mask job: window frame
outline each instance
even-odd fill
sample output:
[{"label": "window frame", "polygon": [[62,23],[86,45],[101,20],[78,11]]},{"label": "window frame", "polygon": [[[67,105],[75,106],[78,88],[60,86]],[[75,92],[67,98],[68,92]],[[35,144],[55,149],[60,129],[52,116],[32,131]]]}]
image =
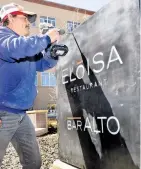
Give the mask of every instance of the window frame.
[{"label": "window frame", "polygon": [[[67,21],[67,31],[70,33],[75,29],[81,24],[80,22],[72,21]],[[70,32],[69,28],[69,25],[72,24],[72,30]]]},{"label": "window frame", "polygon": [[[54,84],[51,85],[51,74],[53,74],[53,72],[42,72],[41,75],[41,86],[48,87],[56,87],[56,77],[55,80]],[[44,75],[46,79],[47,77],[47,81],[43,84],[43,77]],[[49,76],[46,76],[47,75]],[[55,78],[55,75],[54,76]]]},{"label": "window frame", "polygon": [[[45,16],[40,16],[40,23],[50,23],[50,22],[47,21],[51,20],[51,23],[55,28],[56,26],[56,18],[55,17]],[[55,25],[52,24],[52,20],[55,24]],[[45,22],[45,21],[46,21],[47,22]]]}]

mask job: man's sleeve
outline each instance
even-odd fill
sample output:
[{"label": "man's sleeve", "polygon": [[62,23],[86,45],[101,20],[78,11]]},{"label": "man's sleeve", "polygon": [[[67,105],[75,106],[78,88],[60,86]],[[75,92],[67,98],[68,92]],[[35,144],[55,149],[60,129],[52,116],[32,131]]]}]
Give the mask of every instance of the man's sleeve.
[{"label": "man's sleeve", "polygon": [[0,37],[0,51],[2,55],[2,59],[12,62],[15,60],[18,60],[22,58],[25,58],[26,56],[31,57],[44,50],[51,42],[50,37],[46,35],[42,36],[38,36],[24,37],[22,36],[18,37],[15,35],[9,35],[5,36],[4,35],[1,39]]},{"label": "man's sleeve", "polygon": [[43,52],[39,54],[42,54],[43,57],[41,57],[43,58],[37,61],[36,62],[36,71],[42,72],[46,70],[55,67],[53,66],[57,66],[56,65],[58,61],[59,60],[55,60],[51,58],[50,54],[50,50],[49,48],[47,52],[43,51]]}]

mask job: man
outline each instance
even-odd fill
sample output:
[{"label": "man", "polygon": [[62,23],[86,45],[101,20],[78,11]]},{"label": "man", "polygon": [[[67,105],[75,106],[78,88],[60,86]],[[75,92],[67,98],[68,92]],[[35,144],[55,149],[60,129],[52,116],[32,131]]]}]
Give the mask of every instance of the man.
[{"label": "man", "polygon": [[10,141],[11,141],[19,156],[21,164],[23,167],[23,169],[39,169],[41,166],[41,159],[39,149],[37,142],[34,128],[29,118],[26,114],[26,110],[30,109],[32,107],[34,100],[36,96],[36,88],[34,84],[35,81],[36,71],[43,71],[51,68],[56,65],[57,61],[50,57],[50,51],[46,52],[45,49],[52,43],[56,42],[59,38],[59,34],[56,28],[51,30],[46,34],[41,36],[33,36],[29,37],[29,25],[36,20],[36,14],[30,12],[24,11],[22,7],[17,4],[12,3],[2,7],[0,15],[1,19],[2,27],[0,27],[0,92],[0,166],[7,147]]}]

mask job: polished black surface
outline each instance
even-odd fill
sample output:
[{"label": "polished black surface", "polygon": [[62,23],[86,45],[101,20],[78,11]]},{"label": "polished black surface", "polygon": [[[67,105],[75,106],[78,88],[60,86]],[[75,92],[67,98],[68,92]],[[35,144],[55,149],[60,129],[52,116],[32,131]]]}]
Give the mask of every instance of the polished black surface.
[{"label": "polished black surface", "polygon": [[73,34],[69,34],[61,43],[67,45],[69,49],[69,53],[64,58],[60,58],[57,68],[57,88],[58,98],[57,105],[59,129],[59,149],[60,159],[65,162],[83,169],[139,169],[140,157],[140,107],[139,103],[140,83],[140,46],[139,23],[139,0],[116,0],[107,5],[96,13],[73,32]]}]

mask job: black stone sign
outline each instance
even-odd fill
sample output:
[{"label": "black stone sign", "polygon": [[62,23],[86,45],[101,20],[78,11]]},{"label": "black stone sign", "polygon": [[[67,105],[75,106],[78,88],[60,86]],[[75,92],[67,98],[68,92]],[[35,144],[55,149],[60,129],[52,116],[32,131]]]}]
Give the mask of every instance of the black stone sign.
[{"label": "black stone sign", "polygon": [[139,103],[140,91],[140,56],[139,5],[139,0],[116,0],[105,6],[81,25],[72,33],[66,36],[61,43],[66,44],[69,49],[69,53],[64,57],[60,58],[57,68],[57,80],[58,84],[57,89],[57,108],[59,116],[59,150],[60,160],[82,169],[139,169],[140,161],[140,107]]}]

